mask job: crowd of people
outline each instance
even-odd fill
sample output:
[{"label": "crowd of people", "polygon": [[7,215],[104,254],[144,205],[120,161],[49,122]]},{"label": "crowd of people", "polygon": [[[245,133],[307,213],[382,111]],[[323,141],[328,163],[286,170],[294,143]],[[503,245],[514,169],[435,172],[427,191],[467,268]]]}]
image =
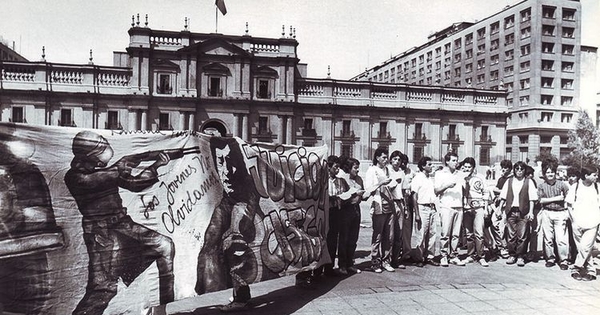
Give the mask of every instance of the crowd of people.
[{"label": "crowd of people", "polygon": [[[372,223],[371,250],[371,270],[376,273],[393,272],[398,269],[405,269],[408,264],[420,267],[427,265],[447,267],[451,265],[460,266],[477,263],[483,267],[490,267],[490,262],[504,259],[506,264],[521,266],[539,259],[538,233],[542,233],[542,254],[547,268],[558,266],[560,270],[568,270],[574,280],[587,281],[596,280],[596,268],[592,255],[595,243],[599,240],[600,210],[600,195],[598,187],[598,167],[591,165],[568,169],[566,178],[559,178],[558,163],[550,161],[541,163],[541,176],[534,177],[534,168],[521,161],[514,163],[504,159],[500,164],[500,175],[496,181],[494,173],[478,174],[475,158],[469,156],[461,161],[456,153],[450,152],[444,155],[444,167],[435,167],[432,158],[424,156],[417,163],[418,172],[411,170],[407,155],[395,150],[389,156],[386,148],[376,148],[372,162],[362,178],[359,174],[361,161],[350,157],[330,155],[326,162],[329,173],[328,191],[329,197],[329,223],[326,241],[331,262],[316,269],[296,274],[296,287],[309,289],[315,286],[315,278],[353,275],[362,272],[355,264],[355,256],[361,225],[361,202],[367,202]],[[246,309],[250,295],[243,301],[234,300],[220,310],[231,312]],[[487,185],[491,181],[495,181],[495,185]]]},{"label": "crowd of people", "polygon": [[[326,276],[346,275],[362,272],[353,264],[361,222],[360,202],[368,202],[372,224],[371,249],[371,270],[376,273],[389,272],[405,268],[409,264],[419,267],[426,265],[447,267],[451,265],[462,266],[475,262],[484,267],[490,267],[490,262],[504,259],[506,264],[523,266],[530,261],[538,261],[540,251],[547,267],[570,271],[572,279],[588,281],[597,279],[592,251],[599,236],[600,214],[600,195],[598,191],[598,167],[590,165],[567,169],[567,178],[559,177],[557,161],[546,161],[541,163],[541,176],[534,176],[534,168],[521,161],[514,163],[504,159],[500,164],[500,177],[493,181],[488,171],[484,176],[478,173],[475,159],[469,156],[461,161],[456,153],[450,152],[444,156],[444,166],[435,168],[431,157],[423,157],[417,162],[418,172],[408,167],[408,157],[399,151],[393,151],[389,156],[386,148],[377,148],[374,153],[373,161],[364,174],[364,180],[358,175],[360,163],[354,158],[329,156],[327,160],[329,171],[329,225],[327,244],[332,263],[313,272],[298,275],[296,285],[311,286],[311,279],[322,274]],[[538,232],[543,240],[541,246],[537,245]]]}]

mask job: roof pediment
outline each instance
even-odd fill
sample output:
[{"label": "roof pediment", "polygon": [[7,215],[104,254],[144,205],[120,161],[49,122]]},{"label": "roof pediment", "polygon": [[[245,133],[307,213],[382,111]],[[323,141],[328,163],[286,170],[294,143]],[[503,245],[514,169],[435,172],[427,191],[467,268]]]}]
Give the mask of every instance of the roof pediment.
[{"label": "roof pediment", "polygon": [[214,37],[216,38],[211,38],[180,49],[179,52],[196,52],[205,54],[210,55],[219,55],[223,56],[234,55],[248,56],[250,54],[248,52],[237,46],[232,44],[224,39],[219,37]]},{"label": "roof pediment", "polygon": [[203,72],[209,74],[219,74],[228,76],[232,76],[231,75],[230,69],[225,66],[221,64],[217,63],[211,63],[202,67]]},{"label": "roof pediment", "polygon": [[163,59],[159,58],[160,59],[155,59],[152,61],[152,65],[156,68],[167,69],[179,70],[180,69],[179,65],[167,59]]},{"label": "roof pediment", "polygon": [[257,76],[270,77],[274,78],[278,78],[279,76],[278,72],[270,67],[266,66],[261,66],[254,70],[254,75]]}]

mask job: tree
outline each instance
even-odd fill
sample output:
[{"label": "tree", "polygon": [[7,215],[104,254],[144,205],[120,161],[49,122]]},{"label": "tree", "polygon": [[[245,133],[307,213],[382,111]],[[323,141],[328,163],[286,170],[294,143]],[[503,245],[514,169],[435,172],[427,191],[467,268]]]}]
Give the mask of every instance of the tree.
[{"label": "tree", "polygon": [[546,162],[553,162],[557,164],[558,166],[559,162],[558,158],[554,155],[550,153],[550,150],[542,150],[539,155],[536,156],[535,159],[536,162],[539,161],[543,163]]},{"label": "tree", "polygon": [[579,168],[583,165],[600,165],[600,133],[586,112],[582,110],[580,110],[578,119],[574,130],[569,131],[568,146],[571,152],[568,156],[563,159],[563,164]]}]

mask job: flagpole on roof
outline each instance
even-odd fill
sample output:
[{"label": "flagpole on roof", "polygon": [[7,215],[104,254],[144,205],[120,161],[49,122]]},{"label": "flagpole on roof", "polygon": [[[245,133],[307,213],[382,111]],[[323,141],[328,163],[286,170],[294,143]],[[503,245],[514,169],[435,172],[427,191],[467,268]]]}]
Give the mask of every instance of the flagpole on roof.
[{"label": "flagpole on roof", "polygon": [[218,33],[218,8],[215,4],[215,33]]}]

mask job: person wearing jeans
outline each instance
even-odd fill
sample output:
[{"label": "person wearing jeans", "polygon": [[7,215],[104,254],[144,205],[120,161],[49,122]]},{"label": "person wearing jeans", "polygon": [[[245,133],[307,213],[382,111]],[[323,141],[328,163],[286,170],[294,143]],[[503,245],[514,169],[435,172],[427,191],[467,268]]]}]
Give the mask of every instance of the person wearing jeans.
[{"label": "person wearing jeans", "polygon": [[[544,162],[542,165],[542,173],[545,181],[538,186],[538,193],[542,209],[539,214],[543,239],[543,250],[546,261],[546,267],[551,267],[558,263],[561,270],[568,270],[568,265],[567,261],[569,252],[568,225],[569,215],[565,205],[564,200],[569,190],[568,185],[564,182],[556,179],[558,164],[554,162]],[[558,260],[555,254],[555,244],[558,255]]]},{"label": "person wearing jeans", "polygon": [[445,166],[443,170],[435,172],[435,194],[439,196],[441,226],[440,249],[442,258],[440,262],[441,266],[447,267],[449,263],[459,266],[464,266],[465,264],[458,256],[458,244],[462,225],[463,211],[463,195],[462,190],[465,177],[461,177],[462,172],[457,172],[458,156],[456,153],[450,152],[445,155],[444,160]]},{"label": "person wearing jeans", "polygon": [[436,247],[437,227],[439,223],[435,203],[437,198],[434,192],[434,185],[432,171],[432,162],[430,157],[422,157],[418,163],[419,171],[414,177],[411,183],[411,190],[413,194],[412,202],[415,213],[415,227],[414,232],[417,247],[415,260],[418,267],[422,267],[424,263],[440,266],[438,262],[434,261]]},{"label": "person wearing jeans", "polygon": [[476,173],[476,163],[473,157],[468,157],[461,163],[463,171],[469,174],[465,179],[463,224],[466,232],[467,246],[467,257],[464,262],[470,263],[476,261],[480,263],[484,268],[490,266],[484,256],[484,226],[487,206],[491,199],[490,191],[486,187],[483,178]]},{"label": "person wearing jeans", "polygon": [[508,233],[508,240],[507,244],[509,255],[506,264],[516,264],[521,267],[525,265],[525,255],[527,251],[527,242],[529,234],[529,222],[534,219],[533,211],[535,199],[537,201],[537,190],[532,180],[525,177],[526,164],[521,161],[514,163],[513,170],[513,177],[509,178],[503,187],[500,195],[501,203],[495,214],[499,219],[502,215],[502,210],[506,213]]}]

